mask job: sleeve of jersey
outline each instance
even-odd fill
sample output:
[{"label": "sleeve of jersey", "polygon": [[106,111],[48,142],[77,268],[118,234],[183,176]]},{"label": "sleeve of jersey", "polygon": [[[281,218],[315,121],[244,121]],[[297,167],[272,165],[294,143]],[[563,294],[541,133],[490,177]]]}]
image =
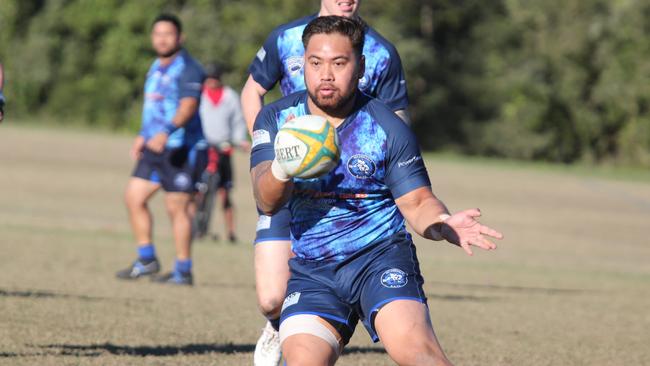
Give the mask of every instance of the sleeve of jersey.
[{"label": "sleeve of jersey", "polygon": [[255,57],[249,66],[248,70],[254,80],[267,90],[271,90],[282,77],[282,66],[279,57],[277,41],[278,37],[278,31],[273,31],[269,36],[262,47],[258,51]]},{"label": "sleeve of jersey", "polygon": [[270,109],[265,107],[258,115],[254,124],[252,136],[252,146],[250,162],[251,169],[265,161],[272,161],[275,157],[275,153],[273,148],[274,144],[274,140],[277,133],[277,124],[275,120],[275,113]]},{"label": "sleeve of jersey", "polygon": [[392,124],[396,127],[389,134],[388,145],[387,149],[388,153],[385,181],[395,199],[418,188],[431,185],[425,165],[414,133],[400,119],[399,123]]},{"label": "sleeve of jersey", "polygon": [[189,64],[183,71],[179,79],[179,98],[191,97],[195,98],[200,99],[201,95],[204,78],[204,73],[202,69],[197,65],[193,65]]},{"label": "sleeve of jersey", "polygon": [[386,69],[382,72],[382,76],[377,87],[377,98],[383,101],[394,111],[403,110],[407,108],[409,103],[404,71],[403,70],[401,60],[397,52],[394,50],[390,52],[390,59]]}]

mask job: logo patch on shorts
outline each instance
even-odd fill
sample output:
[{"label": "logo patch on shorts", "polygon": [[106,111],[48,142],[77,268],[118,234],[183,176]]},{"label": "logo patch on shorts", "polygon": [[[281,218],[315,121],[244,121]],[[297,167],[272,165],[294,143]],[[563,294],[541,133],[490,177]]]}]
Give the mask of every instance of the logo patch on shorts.
[{"label": "logo patch on shorts", "polygon": [[357,178],[362,179],[366,179],[371,177],[375,173],[376,169],[376,165],[374,161],[369,157],[365,155],[361,154],[356,154],[349,158],[347,164],[347,168],[350,174]]},{"label": "logo patch on shorts", "polygon": [[190,178],[188,174],[186,173],[179,173],[177,174],[176,174],[173,181],[176,188],[181,189],[183,190],[188,188],[190,185]]},{"label": "logo patch on shorts", "polygon": [[293,292],[286,297],[283,303],[282,309],[281,310],[282,312],[288,307],[297,303],[298,303],[301,293],[299,292]]},{"label": "logo patch on shorts", "polygon": [[265,229],[269,229],[271,225],[271,216],[264,215],[260,215],[256,226],[256,231],[264,230]]},{"label": "logo patch on shorts", "polygon": [[400,288],[405,286],[408,282],[407,274],[403,271],[397,268],[392,268],[382,273],[381,278],[381,283],[384,287],[391,288]]}]

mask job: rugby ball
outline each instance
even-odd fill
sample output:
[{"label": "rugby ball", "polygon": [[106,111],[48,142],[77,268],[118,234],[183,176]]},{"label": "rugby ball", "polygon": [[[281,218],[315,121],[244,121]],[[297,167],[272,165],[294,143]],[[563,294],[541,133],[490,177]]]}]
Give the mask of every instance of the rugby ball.
[{"label": "rugby ball", "polygon": [[274,146],[276,158],[281,168],[290,176],[305,179],[315,178],[327,173],[338,165],[340,157],[340,148],[336,129],[323,116],[305,115],[287,121],[280,129],[275,137]]}]

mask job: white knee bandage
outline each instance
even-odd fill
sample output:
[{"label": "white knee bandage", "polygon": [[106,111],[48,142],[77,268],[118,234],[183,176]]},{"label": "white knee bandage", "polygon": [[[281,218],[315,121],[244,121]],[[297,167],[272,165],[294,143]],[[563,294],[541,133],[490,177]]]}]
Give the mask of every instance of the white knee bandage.
[{"label": "white knee bandage", "polygon": [[281,343],[290,336],[298,334],[309,334],[320,338],[327,342],[335,351],[337,355],[340,355],[341,349],[339,341],[333,332],[319,321],[318,316],[307,314],[297,314],[289,317],[282,322],[280,328],[280,341]]}]

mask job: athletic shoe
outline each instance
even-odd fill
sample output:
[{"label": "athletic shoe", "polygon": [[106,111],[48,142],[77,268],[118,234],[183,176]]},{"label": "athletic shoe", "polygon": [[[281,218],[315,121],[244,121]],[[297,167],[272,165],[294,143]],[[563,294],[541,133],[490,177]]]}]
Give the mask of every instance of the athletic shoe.
[{"label": "athletic shoe", "polygon": [[154,276],[151,278],[152,282],[171,284],[178,285],[182,285],[193,286],[193,277],[191,273],[185,273],[177,271],[171,271],[171,272],[158,276]]},{"label": "athletic shoe", "polygon": [[156,274],[160,271],[160,265],[157,259],[154,259],[148,262],[144,262],[140,259],[138,259],[128,268],[117,272],[115,277],[122,279],[136,279],[144,276]]},{"label": "athletic shoe", "polygon": [[281,352],[281,347],[279,333],[273,328],[268,320],[266,326],[263,328],[262,333],[256,344],[254,355],[254,366],[276,366],[280,365],[282,355]]},{"label": "athletic shoe", "polygon": [[238,240],[237,239],[236,235],[233,233],[232,232],[229,236],[229,240],[231,244],[236,244]]}]

